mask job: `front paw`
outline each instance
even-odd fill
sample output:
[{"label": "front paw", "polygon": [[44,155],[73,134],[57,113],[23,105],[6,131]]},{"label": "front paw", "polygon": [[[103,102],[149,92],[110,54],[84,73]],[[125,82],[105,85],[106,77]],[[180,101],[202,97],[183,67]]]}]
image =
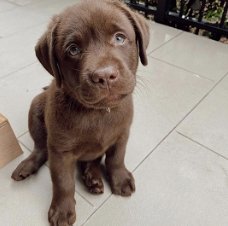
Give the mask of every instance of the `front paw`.
[{"label": "front paw", "polygon": [[135,190],[135,184],[133,176],[126,168],[122,168],[120,169],[116,169],[111,171],[109,174],[110,183],[112,191],[114,194],[124,196],[130,196]]},{"label": "front paw", "polygon": [[61,203],[56,203],[53,201],[49,210],[48,217],[49,221],[51,226],[72,226],[76,220],[75,204],[75,200],[74,199],[70,201],[68,200],[61,201],[63,202]]}]

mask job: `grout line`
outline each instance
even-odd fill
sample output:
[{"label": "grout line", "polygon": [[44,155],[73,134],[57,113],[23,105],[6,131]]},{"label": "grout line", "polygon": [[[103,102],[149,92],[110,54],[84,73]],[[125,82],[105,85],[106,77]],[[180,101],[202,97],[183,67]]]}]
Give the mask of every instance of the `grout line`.
[{"label": "grout line", "polygon": [[192,73],[198,76],[203,79],[205,79],[211,82],[216,82],[216,81],[206,77],[197,73],[184,68],[177,65],[175,65],[161,59],[157,58],[153,56],[149,56],[149,57],[157,60],[163,63],[165,63],[169,65],[185,71],[189,73]]},{"label": "grout line", "polygon": [[182,133],[178,131],[176,131],[178,134],[191,141],[208,150],[221,157],[225,159],[226,160],[228,160],[228,158],[225,156],[221,154],[206,146],[193,139]]},{"label": "grout line", "polygon": [[13,8],[5,9],[7,10],[0,11],[0,14],[2,14],[6,13],[10,11],[12,11],[18,8],[22,8],[22,6],[17,4],[13,2],[5,1],[13,6],[11,7]]},{"label": "grout line", "polygon": [[180,32],[173,37],[171,38],[167,41],[157,47],[149,52],[147,55],[149,55],[154,52],[158,49],[164,46],[174,39],[178,37],[179,36],[185,32],[180,30],[179,29]]},{"label": "grout line", "polygon": [[32,153],[32,149],[31,151],[24,143],[19,140],[17,141],[24,147],[31,153]]},{"label": "grout line", "polygon": [[201,102],[213,91],[223,79],[225,79],[226,76],[228,76],[228,73],[226,73],[221,79],[214,84],[214,87],[213,85],[211,89],[209,89],[209,90],[198,102],[182,119],[175,125],[173,129],[171,129],[169,133],[164,137],[163,138],[152,150],[148,153],[132,171],[133,172],[135,172],[142,163],[149,157],[151,153],[155,151],[160,144],[177,128],[189,115],[190,114],[197,108],[195,107],[198,107]]},{"label": "grout line", "polygon": [[18,136],[17,139],[21,138],[22,136],[29,132],[28,130]]},{"label": "grout line", "polygon": [[10,38],[13,36],[19,35],[20,33],[24,33],[23,34],[28,31],[29,32],[30,30],[34,30],[34,28],[36,29],[38,27],[42,25],[46,25],[46,28],[48,23],[50,20],[48,19],[44,19],[46,20],[40,21],[40,22],[35,24],[22,29],[22,30],[17,31],[6,35],[2,35],[1,38],[1,39],[5,39]]},{"label": "grout line", "polygon": [[133,174],[143,162],[150,156],[152,152],[154,152],[163,141],[173,132],[176,127],[175,127],[169,131],[167,135],[164,136],[166,137],[163,137],[161,141],[146,155],[140,162],[132,171]]},{"label": "grout line", "polygon": [[32,65],[37,63],[37,61],[35,61],[31,63],[22,67],[15,70],[16,71],[9,72],[9,73],[2,76],[0,76],[0,80],[5,79],[9,77],[17,72],[21,72],[20,71],[25,69],[26,68],[30,66],[32,66]]},{"label": "grout line", "polygon": [[20,144],[25,148],[31,153],[32,152],[25,144],[18,140],[19,144]]},{"label": "grout line", "polygon": [[84,226],[96,212],[107,202],[112,195],[111,193],[101,204],[97,207],[93,213],[89,215],[89,216],[81,226]]},{"label": "grout line", "polygon": [[75,193],[77,193],[77,195],[78,195],[92,207],[94,207],[94,205],[82,195],[75,189]]}]

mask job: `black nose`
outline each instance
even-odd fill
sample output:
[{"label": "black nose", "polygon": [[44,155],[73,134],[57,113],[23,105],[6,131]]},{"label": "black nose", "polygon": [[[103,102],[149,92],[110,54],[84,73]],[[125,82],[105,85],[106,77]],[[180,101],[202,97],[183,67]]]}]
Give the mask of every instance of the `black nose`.
[{"label": "black nose", "polygon": [[118,81],[118,72],[114,67],[110,66],[102,68],[100,68],[96,70],[91,74],[90,78],[92,82],[96,85],[100,86],[102,88],[106,88],[113,85],[114,83]]}]

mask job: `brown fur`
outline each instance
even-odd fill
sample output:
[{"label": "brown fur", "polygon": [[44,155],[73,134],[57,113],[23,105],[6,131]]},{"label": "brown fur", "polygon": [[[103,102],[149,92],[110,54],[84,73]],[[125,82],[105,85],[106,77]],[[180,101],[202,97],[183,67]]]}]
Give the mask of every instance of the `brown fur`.
[{"label": "brown fur", "polygon": [[80,160],[83,179],[90,192],[95,193],[103,193],[103,187],[100,169],[101,156],[106,155],[106,169],[113,193],[124,196],[129,196],[135,189],[133,176],[126,168],[124,162],[125,151],[133,115],[132,93],[134,89],[136,81],[135,77],[139,54],[142,64],[147,65],[146,50],[149,39],[148,25],[143,17],[132,11],[122,3],[117,0],[96,1],[88,0],[67,9],[53,18],[47,30],[36,45],[36,53],[39,60],[48,72],[55,77],[51,85],[33,100],[29,114],[29,130],[34,142],[34,150],[30,156],[21,163],[12,174],[12,178],[16,180],[22,180],[38,170],[48,159],[50,164],[50,169],[53,185],[53,197],[49,213],[50,224],[54,226],[72,225],[76,220],[74,195],[75,191],[75,162]]}]

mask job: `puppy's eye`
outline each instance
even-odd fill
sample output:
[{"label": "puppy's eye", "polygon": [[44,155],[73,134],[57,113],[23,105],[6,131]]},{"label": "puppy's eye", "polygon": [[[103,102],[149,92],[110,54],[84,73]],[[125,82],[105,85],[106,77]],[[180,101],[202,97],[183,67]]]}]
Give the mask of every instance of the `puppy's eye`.
[{"label": "puppy's eye", "polygon": [[74,56],[78,55],[81,51],[81,49],[76,45],[72,45],[68,48],[70,49],[68,50],[70,55],[73,56]]},{"label": "puppy's eye", "polygon": [[126,39],[126,38],[123,34],[119,34],[119,33],[115,35],[115,42],[120,45],[124,44],[124,43]]}]

